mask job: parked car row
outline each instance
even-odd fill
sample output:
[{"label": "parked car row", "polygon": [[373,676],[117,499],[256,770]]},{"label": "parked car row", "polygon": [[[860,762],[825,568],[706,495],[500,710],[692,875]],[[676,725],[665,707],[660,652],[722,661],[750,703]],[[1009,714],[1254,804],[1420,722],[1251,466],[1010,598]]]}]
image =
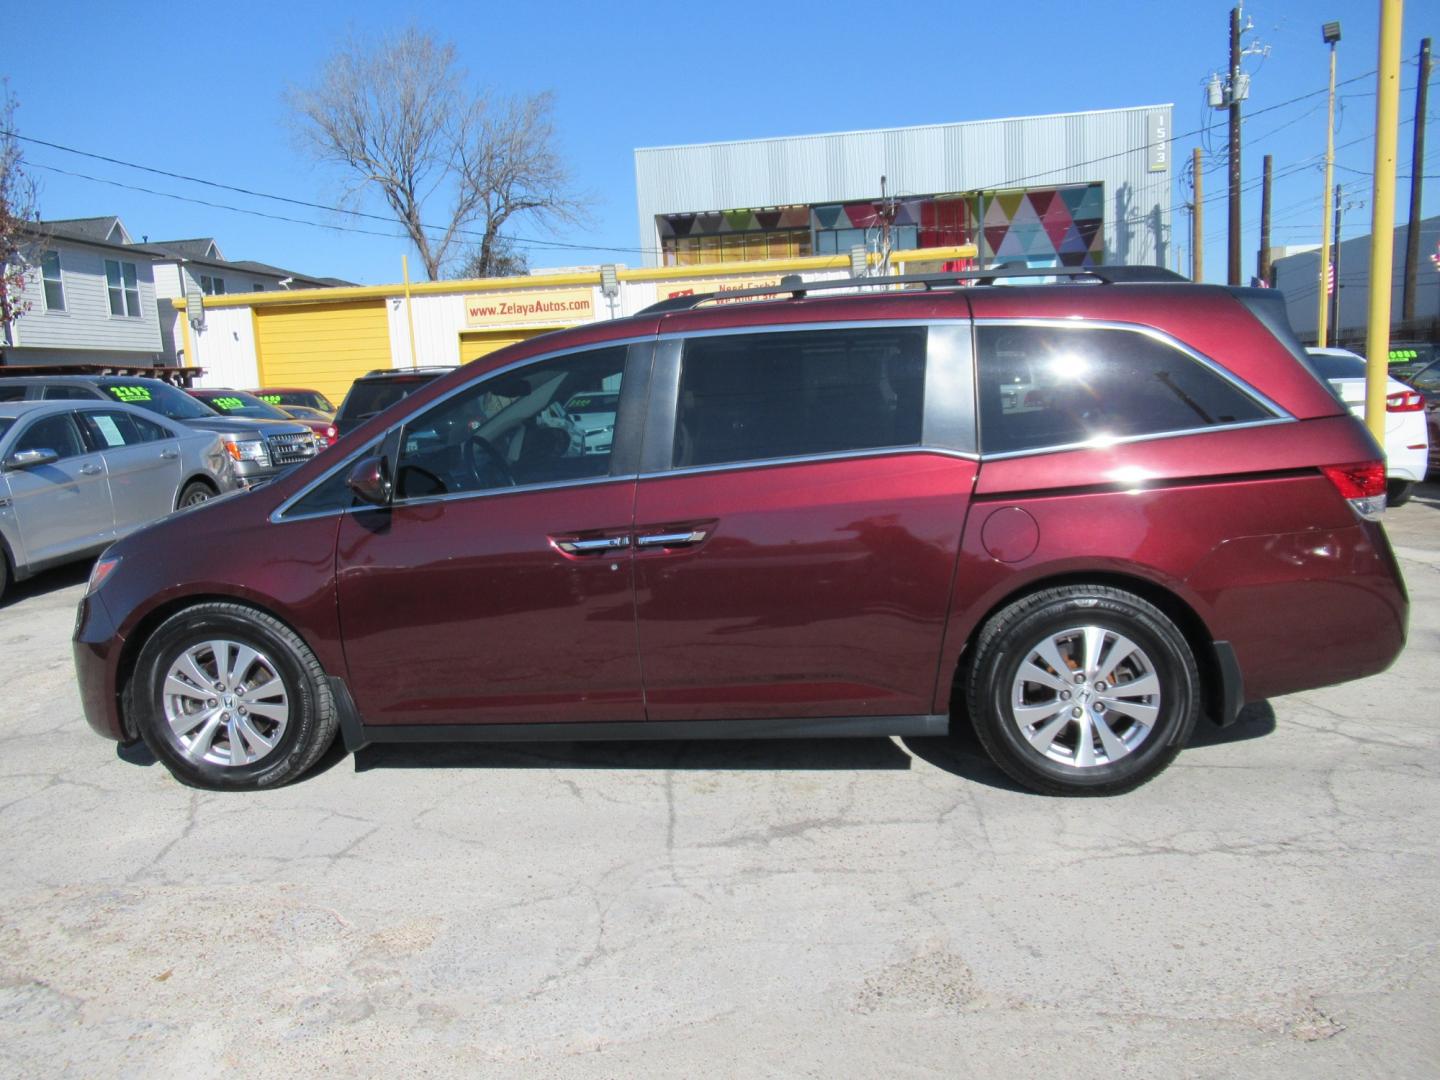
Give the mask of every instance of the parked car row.
[{"label": "parked car row", "polygon": [[311,457],[334,440],[328,422],[295,420],[261,402],[259,414],[213,407],[204,400],[213,392],[183,390],[159,380],[139,377],[56,375],[0,379],[0,403],[8,442],[0,446],[0,594],[9,579],[21,580],[51,566],[92,556],[113,540],[160,517],[237,488],[254,488]]},{"label": "parked car row", "polygon": [[[1386,397],[1385,455],[1387,482],[1387,503],[1392,506],[1402,505],[1410,497],[1414,484],[1425,479],[1430,463],[1432,441],[1427,433],[1426,400],[1419,391],[1391,374],[1387,380]],[[1340,399],[1358,419],[1364,420],[1366,397],[1366,362],[1364,358],[1348,350],[1337,348],[1309,348],[1307,352],[1315,368],[1332,386]]]},{"label": "parked car row", "polygon": [[0,402],[0,596],[11,579],[22,580],[49,567],[97,554],[115,540],[177,509],[192,507],[240,486],[234,465],[220,434],[187,426],[162,415],[114,402],[69,400]]},{"label": "parked car row", "polygon": [[1423,350],[1413,348],[1405,351],[1423,355],[1423,357],[1392,365],[1388,371],[1391,376],[1424,395],[1424,410],[1428,429],[1429,467],[1432,476],[1440,476],[1440,358],[1435,355],[1439,350],[1432,346]]}]

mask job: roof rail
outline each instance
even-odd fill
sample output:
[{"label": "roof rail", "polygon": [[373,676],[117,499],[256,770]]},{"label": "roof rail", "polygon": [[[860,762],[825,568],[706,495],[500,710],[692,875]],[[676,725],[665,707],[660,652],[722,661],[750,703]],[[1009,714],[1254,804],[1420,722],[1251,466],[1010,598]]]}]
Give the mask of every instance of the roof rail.
[{"label": "roof rail", "polygon": [[692,309],[702,303],[722,300],[726,302],[745,299],[772,298],[785,293],[796,299],[802,298],[812,291],[870,286],[919,285],[928,290],[972,284],[991,285],[1000,279],[1061,277],[1090,279],[1102,284],[1143,283],[1189,283],[1190,279],[1166,268],[1150,266],[1050,267],[1002,266],[985,269],[939,273],[804,281],[796,275],[786,275],[778,285],[668,298],[644,308],[639,314],[658,314]]}]

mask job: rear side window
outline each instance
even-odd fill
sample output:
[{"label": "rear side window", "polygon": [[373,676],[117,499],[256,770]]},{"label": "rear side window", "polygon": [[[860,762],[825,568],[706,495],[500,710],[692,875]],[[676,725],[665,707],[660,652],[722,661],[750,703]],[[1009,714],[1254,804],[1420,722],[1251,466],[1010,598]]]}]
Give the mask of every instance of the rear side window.
[{"label": "rear side window", "polygon": [[683,467],[917,445],[921,441],[926,337],[925,327],[867,327],[835,330],[771,332],[695,338],[686,342],[683,356],[672,465]]},{"label": "rear side window", "polygon": [[10,384],[0,381],[0,402],[24,401],[26,397],[26,386],[22,385]]},{"label": "rear side window", "polygon": [[1215,372],[1177,348],[1138,332],[1116,329],[1038,326],[977,326],[977,358],[982,452],[994,454],[1271,419],[1265,408]]}]

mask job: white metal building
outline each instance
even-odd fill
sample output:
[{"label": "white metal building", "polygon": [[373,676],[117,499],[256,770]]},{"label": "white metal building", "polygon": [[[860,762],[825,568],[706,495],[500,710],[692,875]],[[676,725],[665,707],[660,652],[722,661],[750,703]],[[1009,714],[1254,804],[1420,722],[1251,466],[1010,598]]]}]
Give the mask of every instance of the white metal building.
[{"label": "white metal building", "polygon": [[1167,264],[1171,256],[1171,104],[1074,113],[733,142],[640,149],[635,152],[641,248],[647,250],[647,265],[684,265],[842,253],[862,242],[873,249],[888,223],[892,248],[937,247],[975,243],[984,265],[1019,261],[1030,265]]}]

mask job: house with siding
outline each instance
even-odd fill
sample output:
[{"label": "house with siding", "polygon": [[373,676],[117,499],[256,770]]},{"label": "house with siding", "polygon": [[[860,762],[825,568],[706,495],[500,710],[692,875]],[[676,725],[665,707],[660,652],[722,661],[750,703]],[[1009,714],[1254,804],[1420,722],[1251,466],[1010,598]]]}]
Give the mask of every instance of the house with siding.
[{"label": "house with siding", "polygon": [[78,364],[154,365],[161,362],[163,348],[153,269],[159,257],[135,244],[117,217],[48,221],[36,225],[37,254],[19,300],[25,313],[9,327],[9,340],[0,343],[4,364]]},{"label": "house with siding", "polygon": [[172,298],[349,285],[343,280],[306,275],[261,262],[225,259],[214,237],[137,243],[117,216],[41,221],[34,228],[37,252],[21,298],[27,312],[11,326],[10,341],[0,341],[0,352],[6,365],[49,364],[184,365],[182,328]]}]

